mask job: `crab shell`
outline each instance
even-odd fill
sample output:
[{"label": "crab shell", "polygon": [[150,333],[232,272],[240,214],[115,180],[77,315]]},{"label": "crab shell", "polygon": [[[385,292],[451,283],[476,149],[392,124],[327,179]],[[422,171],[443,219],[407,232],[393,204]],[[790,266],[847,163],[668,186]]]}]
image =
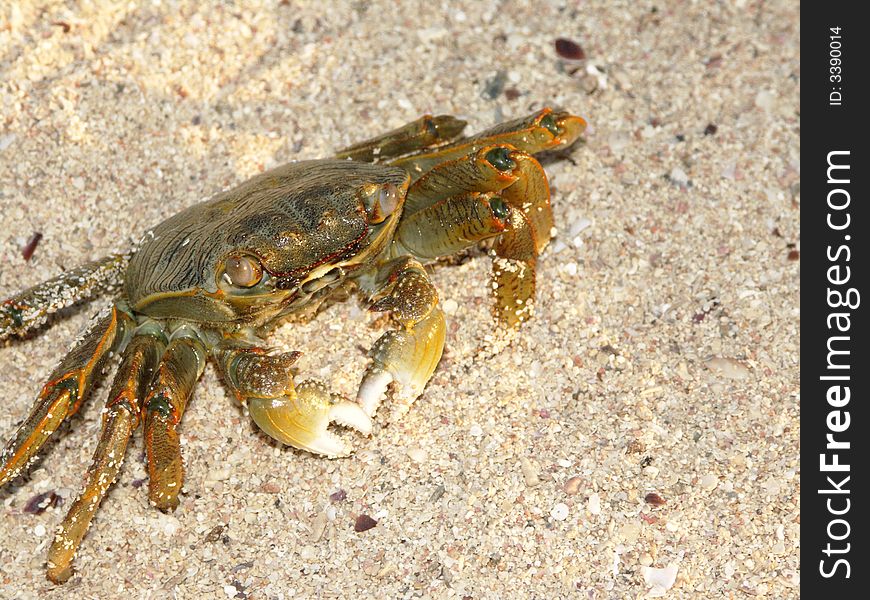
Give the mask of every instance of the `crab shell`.
[{"label": "crab shell", "polygon": [[[220,328],[232,323],[260,325],[305,305],[304,289],[325,276],[334,284],[341,278],[327,275],[331,273],[350,273],[382,253],[397,226],[410,178],[402,168],[343,160],[328,159],[290,163],[257,176],[211,200],[189,207],[147,232],[129,263],[123,288],[133,311],[155,318],[184,319]],[[246,257],[264,270],[261,278],[253,286],[235,286],[224,274],[227,261]]]}]

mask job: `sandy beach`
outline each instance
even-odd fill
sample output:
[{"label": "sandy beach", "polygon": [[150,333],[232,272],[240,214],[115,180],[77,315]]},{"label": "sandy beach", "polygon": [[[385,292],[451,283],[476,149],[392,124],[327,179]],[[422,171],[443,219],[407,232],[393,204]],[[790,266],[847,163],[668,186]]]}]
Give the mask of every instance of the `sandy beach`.
[{"label": "sandy beach", "polygon": [[[799,8],[797,2],[430,2],[373,0],[235,2],[13,2],[0,8],[0,299],[83,262],[129,246],[151,225],[261,171],[292,160],[316,158],[429,113],[465,117],[470,133],[547,106],[564,106],[590,123],[582,143],[546,160],[558,233],[539,260],[537,312],[515,343],[491,359],[479,352],[490,329],[489,260],[484,254],[431,271],[449,322],[446,353],[422,397],[400,423],[382,425],[370,439],[348,433],[357,453],[332,461],[280,446],[256,430],[208,366],[181,425],[186,478],[180,509],[168,516],[148,506],[142,435],[131,444],[121,476],[98,512],[76,560],[74,577],[61,588],[44,579],[45,554],[55,528],[78,491],[96,445],[104,385],[27,475],[0,491],[0,598],[313,598],[600,599],[799,598],[800,51]],[[270,341],[277,347],[302,351],[298,379],[316,378],[352,398],[366,364],[366,352],[385,326],[353,300],[333,306],[307,324],[281,326]],[[105,299],[73,311],[37,336],[0,343],[0,438],[5,444],[58,359]],[[557,37],[577,43],[584,59],[559,57]],[[37,231],[43,237],[27,261],[22,250]],[[27,505],[39,493],[54,501],[45,510]],[[363,514],[378,523],[364,532],[353,527]]]}]

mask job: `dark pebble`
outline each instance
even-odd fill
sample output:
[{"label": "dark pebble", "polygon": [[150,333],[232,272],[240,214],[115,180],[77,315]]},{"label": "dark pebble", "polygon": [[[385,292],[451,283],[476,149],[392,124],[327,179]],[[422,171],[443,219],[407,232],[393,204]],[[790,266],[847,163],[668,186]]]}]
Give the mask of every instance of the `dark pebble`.
[{"label": "dark pebble", "polygon": [[370,516],[366,514],[362,514],[357,517],[354,524],[354,528],[355,532],[363,532],[369,530],[373,528],[377,525],[377,521]]},{"label": "dark pebble", "polygon": [[49,507],[56,507],[62,503],[62,498],[59,496],[53,490],[51,491],[42,493],[32,497],[27,503],[24,508],[24,512],[31,514],[41,514],[46,511]]},{"label": "dark pebble", "polygon": [[575,41],[565,38],[557,38],[554,43],[556,52],[560,58],[568,60],[583,60],[586,56],[582,47]]},{"label": "dark pebble", "polygon": [[29,261],[32,257],[39,243],[42,239],[44,235],[40,232],[35,232],[31,237],[27,243],[22,249],[22,255],[25,261]]},{"label": "dark pebble", "polygon": [[653,492],[646,495],[644,499],[647,503],[653,506],[661,506],[666,504],[666,500],[657,493]]}]

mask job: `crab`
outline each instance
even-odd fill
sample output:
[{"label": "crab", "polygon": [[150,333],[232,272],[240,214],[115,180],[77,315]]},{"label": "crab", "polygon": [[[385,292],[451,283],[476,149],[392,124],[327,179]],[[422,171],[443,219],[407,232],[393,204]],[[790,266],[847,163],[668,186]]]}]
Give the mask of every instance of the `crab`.
[{"label": "crab", "polygon": [[[119,474],[130,436],[141,426],[144,432],[150,503],[165,512],[177,508],[184,475],[178,427],[207,360],[212,359],[228,389],[262,431],[281,443],[330,458],[349,455],[352,446],[329,429],[332,423],[370,435],[378,406],[389,396],[393,420],[399,418],[421,394],[442,356],[446,323],[426,266],[485,241],[493,260],[494,327],[489,339],[506,344],[534,309],[536,260],[555,232],[547,177],[533,154],[573,143],[587,126],[582,118],[548,108],[468,137],[460,137],[466,122],[451,116],[425,116],[402,127],[339,151],[330,159],[295,162],[270,170],[173,216],[153,228],[129,251],[110,255],[45,281],[0,303],[0,340],[33,331],[59,310],[100,295],[114,295],[113,304],[97,314],[50,376],[0,457],[0,486],[22,474],[64,421],[75,415],[115,354],[121,358],[102,413],[100,437],[83,488],[60,525],[48,552],[47,577],[57,584],[70,579],[74,557],[98,507]],[[375,342],[354,401],[332,393],[321,383],[308,380],[294,386],[293,365],[300,353],[270,350],[263,338],[281,322],[313,316],[320,305],[353,290],[374,310],[388,313],[393,326]]]}]

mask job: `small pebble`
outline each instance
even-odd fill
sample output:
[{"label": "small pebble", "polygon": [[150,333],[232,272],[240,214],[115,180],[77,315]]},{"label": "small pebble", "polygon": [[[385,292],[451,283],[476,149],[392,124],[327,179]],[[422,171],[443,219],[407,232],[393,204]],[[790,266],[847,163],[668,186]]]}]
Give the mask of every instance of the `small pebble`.
[{"label": "small pebble", "polygon": [[164,533],[169,536],[175,535],[181,527],[181,523],[178,518],[167,514],[159,516],[161,527]]},{"label": "small pebble", "polygon": [[46,527],[42,524],[38,524],[34,527],[33,532],[35,536],[40,537],[44,536],[46,533]]},{"label": "small pebble", "polygon": [[742,380],[750,377],[750,370],[746,365],[739,361],[734,359],[723,357],[713,357],[704,363],[707,368],[713,372],[721,375],[728,379]]},{"label": "small pebble", "polygon": [[776,98],[773,92],[766,90],[760,90],[755,97],[755,105],[766,112],[770,112],[774,106]]},{"label": "small pebble", "polygon": [[699,480],[699,484],[702,489],[710,491],[716,488],[718,484],[718,478],[713,474],[706,474]]},{"label": "small pebble", "polygon": [[526,487],[534,487],[540,484],[540,469],[535,463],[526,458],[522,458],[520,464],[521,470],[524,480]]},{"label": "small pebble", "polygon": [[674,183],[680,186],[686,186],[688,183],[688,176],[682,168],[676,167],[671,170],[669,175],[669,179]]},{"label": "small pebble", "polygon": [[568,479],[565,483],[563,487],[564,492],[569,495],[575,495],[579,492],[582,482],[580,477],[575,476]]},{"label": "small pebble", "polygon": [[661,506],[666,504],[666,500],[657,493],[653,492],[646,495],[644,499],[648,504],[655,506]]},{"label": "small pebble", "polygon": [[667,567],[663,568],[642,567],[641,570],[646,585],[651,588],[646,597],[652,598],[665,596],[666,592],[675,584],[678,568],[675,564],[671,563]]},{"label": "small pebble", "polygon": [[14,134],[7,134],[0,137],[0,152],[5,150],[15,141],[16,135]]},{"label": "small pebble", "polygon": [[554,43],[554,45],[557,55],[562,58],[568,60],[582,60],[586,57],[585,52],[581,46],[576,42],[567,38],[557,38]]},{"label": "small pebble", "polygon": [[411,447],[407,452],[408,456],[412,460],[417,463],[422,463],[426,461],[428,457],[428,453],[423,448],[417,447]]},{"label": "small pebble", "polygon": [[41,514],[50,507],[55,507],[63,503],[59,494],[58,494],[53,490],[33,496],[26,504],[23,509],[24,512],[31,514]]},{"label": "small pebble", "polygon": [[22,255],[25,261],[29,261],[32,257],[39,243],[43,238],[43,234],[40,232],[35,232],[24,246],[22,249]]},{"label": "small pebble", "polygon": [[316,543],[321,539],[328,523],[328,518],[325,511],[321,511],[315,518],[311,525],[310,540],[312,543]]},{"label": "small pebble", "polygon": [[446,315],[451,315],[455,314],[458,308],[458,303],[453,299],[446,299],[442,304],[442,309]]},{"label": "small pebble", "polygon": [[363,532],[371,529],[375,527],[378,522],[370,516],[366,514],[360,514],[356,519],[354,525],[354,532]]},{"label": "small pebble", "polygon": [[573,221],[569,229],[569,236],[572,238],[578,235],[583,231],[592,225],[592,221],[587,218],[583,218]]},{"label": "small pebble", "polygon": [[214,483],[228,479],[232,473],[232,470],[229,468],[223,468],[219,469],[213,469],[209,471],[206,477],[206,483]]},{"label": "small pebble", "polygon": [[635,544],[641,532],[641,526],[639,522],[629,522],[624,524],[623,524],[619,531],[621,537],[624,542],[628,544]]},{"label": "small pebble", "polygon": [[659,473],[659,469],[654,466],[651,465],[644,467],[643,472],[644,475],[650,478],[656,478]]},{"label": "small pebble", "polygon": [[597,493],[593,493],[588,499],[587,504],[587,508],[590,513],[594,515],[597,515],[601,513],[601,508],[600,497]]},{"label": "small pebble", "polygon": [[478,425],[474,423],[469,430],[469,434],[473,437],[478,437],[478,438],[483,436],[483,432],[482,428]]},{"label": "small pebble", "polygon": [[565,520],[568,516],[569,512],[569,508],[566,504],[562,503],[557,503],[552,509],[550,514],[553,519],[557,521],[561,521]]}]

